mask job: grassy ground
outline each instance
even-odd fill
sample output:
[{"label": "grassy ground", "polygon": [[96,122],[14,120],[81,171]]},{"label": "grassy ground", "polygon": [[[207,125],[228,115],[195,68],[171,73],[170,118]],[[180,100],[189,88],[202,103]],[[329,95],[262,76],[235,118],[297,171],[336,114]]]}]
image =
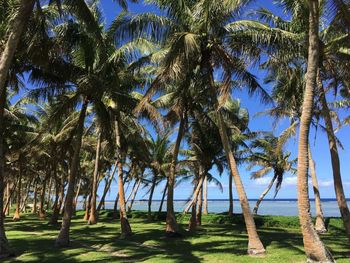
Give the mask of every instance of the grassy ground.
[{"label": "grassy ground", "polygon": [[[268,251],[264,257],[250,257],[246,255],[247,240],[241,216],[237,215],[232,220],[222,215],[209,215],[204,217],[202,226],[194,235],[183,231],[184,237],[179,239],[164,238],[164,222],[147,222],[144,213],[134,212],[130,221],[134,234],[129,240],[122,240],[117,237],[120,232],[119,221],[110,219],[110,212],[104,211],[97,225],[89,226],[82,219],[82,213],[78,212],[72,223],[71,237],[72,241],[71,247],[64,249],[54,249],[54,240],[60,228],[47,225],[47,221],[39,221],[34,215],[24,215],[20,222],[12,222],[9,218],[6,223],[7,236],[12,246],[16,251],[17,257],[4,262],[194,262],[213,262],[217,263],[224,262],[285,262],[305,262],[302,244],[302,240],[298,227],[298,219],[294,217],[257,217],[256,221],[259,229],[259,234]],[[321,236],[338,262],[350,262],[349,244],[346,238],[339,219],[332,219],[327,222],[329,226],[329,233]],[[187,225],[187,218],[180,218],[183,228]]]}]

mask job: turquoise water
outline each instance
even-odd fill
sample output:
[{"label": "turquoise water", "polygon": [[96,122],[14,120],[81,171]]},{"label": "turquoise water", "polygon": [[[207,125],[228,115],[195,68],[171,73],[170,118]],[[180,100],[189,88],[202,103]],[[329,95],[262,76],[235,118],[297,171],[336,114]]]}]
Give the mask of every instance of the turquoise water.
[{"label": "turquoise water", "polygon": [[[297,201],[295,200],[267,200],[262,202],[259,209],[258,214],[265,215],[298,216]],[[324,216],[329,217],[340,217],[339,209],[336,200],[322,200],[322,205]],[[209,200],[208,203],[208,208],[209,212],[214,213],[220,213],[228,211],[228,200]],[[133,210],[143,210],[147,211],[147,201],[135,201],[133,206]],[[187,201],[174,201],[174,208],[176,212],[182,212],[186,205]],[[238,200],[234,200],[234,213],[241,213],[241,208]],[[152,201],[152,211],[158,211],[160,203],[160,201]],[[113,202],[106,202],[106,209],[113,209]],[[315,210],[314,201],[311,201],[311,212],[314,216]],[[249,201],[251,209],[255,206],[255,201]],[[166,207],[166,202],[164,202],[163,211],[165,211]],[[348,206],[350,203],[348,200]]]}]

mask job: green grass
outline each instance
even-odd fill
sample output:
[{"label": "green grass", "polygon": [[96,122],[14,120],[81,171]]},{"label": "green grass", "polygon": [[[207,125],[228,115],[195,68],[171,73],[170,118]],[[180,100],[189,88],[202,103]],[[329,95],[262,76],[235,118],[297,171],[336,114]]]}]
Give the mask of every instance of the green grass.
[{"label": "green grass", "polygon": [[[203,225],[196,233],[192,234],[183,231],[184,237],[180,239],[173,239],[165,238],[164,233],[165,226],[163,222],[156,221],[151,223],[146,221],[146,214],[142,212],[133,212],[130,221],[134,234],[131,238],[124,240],[117,238],[120,231],[119,221],[110,219],[110,212],[104,210],[97,225],[89,226],[82,219],[82,213],[78,212],[72,223],[71,236],[72,243],[69,248],[61,249],[54,248],[54,240],[60,228],[47,225],[47,221],[41,221],[32,215],[23,215],[21,222],[12,222],[9,217],[6,222],[7,236],[16,252],[17,257],[10,259],[4,262],[156,262],[213,262],[217,263],[224,262],[284,262],[305,262],[305,257],[303,252],[302,239],[298,227],[298,217],[257,216],[256,220],[259,230],[259,234],[268,251],[264,257],[250,257],[246,255],[247,238],[242,221],[241,215],[236,215],[231,219],[223,215],[213,214],[203,217]],[[331,219],[327,222],[329,226],[329,233],[325,234],[322,238],[338,262],[350,262],[349,244],[346,238],[340,219]],[[188,217],[180,217],[182,227],[186,228]]]}]

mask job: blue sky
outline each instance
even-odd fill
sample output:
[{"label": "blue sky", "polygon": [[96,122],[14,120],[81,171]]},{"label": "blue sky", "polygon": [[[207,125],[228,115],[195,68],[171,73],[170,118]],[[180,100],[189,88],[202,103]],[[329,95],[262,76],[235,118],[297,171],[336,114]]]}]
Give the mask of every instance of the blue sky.
[{"label": "blue sky", "polygon": [[[325,134],[319,130],[315,136],[315,131],[312,131],[310,136],[311,140],[313,156],[316,162],[316,166],[320,187],[321,197],[326,198],[335,198],[333,186],[332,172],[327,139]],[[272,120],[267,117],[262,117],[252,118],[255,114],[265,110],[266,106],[261,104],[258,97],[249,97],[245,92],[239,91],[234,91],[233,97],[240,99],[243,107],[247,108],[251,116],[250,127],[251,131],[263,130],[268,131],[272,131]],[[348,135],[349,127],[345,127],[336,134],[344,146],[345,150],[339,149],[341,161],[341,168],[343,181],[346,194],[349,198],[350,192],[350,153],[348,149],[350,148],[350,139]],[[272,175],[268,175],[260,180],[250,180],[250,172],[246,170],[243,165],[239,170],[244,183],[248,198],[257,198],[265,188]],[[287,174],[277,198],[296,198],[296,176]],[[210,183],[208,194],[209,198],[216,199],[223,199],[228,197],[228,174],[226,170],[220,179],[224,189],[223,193],[214,185]],[[111,0],[101,0],[101,6],[106,19],[107,25],[120,12],[120,8]],[[185,183],[178,186],[175,190],[175,199],[184,199],[189,197],[192,190],[192,185]],[[152,12],[159,12],[154,6],[141,4],[129,4],[129,10],[131,13]],[[264,1],[260,0],[251,5],[251,10],[261,7],[267,8],[277,14],[281,15],[282,11],[275,6],[272,1]],[[297,151],[297,138],[291,140],[286,149],[291,151],[293,156],[296,157]],[[113,183],[108,200],[114,199],[117,192],[117,185]],[[288,120],[283,120],[275,133],[277,136],[288,124]],[[264,73],[252,68],[252,72],[257,76],[261,85]],[[161,184],[155,193],[155,199],[161,198],[161,191],[165,184]],[[147,198],[145,195],[145,190],[141,190],[137,198]],[[268,198],[273,198],[273,190],[267,197]],[[234,197],[237,198],[237,194],[234,191]],[[310,191],[311,197],[313,196],[312,190]],[[100,191],[102,190],[103,184],[101,184]],[[218,174],[214,170],[213,174]]]}]

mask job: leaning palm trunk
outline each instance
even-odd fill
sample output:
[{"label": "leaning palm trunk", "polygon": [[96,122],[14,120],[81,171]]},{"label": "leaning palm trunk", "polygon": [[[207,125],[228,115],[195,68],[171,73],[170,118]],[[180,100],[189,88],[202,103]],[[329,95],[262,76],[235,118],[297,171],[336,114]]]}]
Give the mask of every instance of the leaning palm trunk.
[{"label": "leaning palm trunk", "polygon": [[180,123],[176,140],[173,153],[172,159],[170,167],[170,170],[167,182],[168,186],[167,199],[167,206],[166,227],[166,231],[167,235],[171,236],[175,236],[178,231],[178,225],[176,221],[174,209],[174,193],[175,177],[177,161],[180,145],[183,136],[184,130],[185,122],[183,114],[180,118]]},{"label": "leaning palm trunk", "polygon": [[196,222],[198,226],[201,226],[202,224],[202,216],[203,200],[203,187],[201,187],[200,190],[198,201],[198,207],[196,217]]},{"label": "leaning palm trunk", "polygon": [[74,200],[73,205],[73,211],[74,215],[75,215],[77,207],[78,199],[80,194],[81,184],[82,184],[82,180],[80,179],[78,184],[77,189]]},{"label": "leaning palm trunk", "polygon": [[256,215],[258,211],[260,204],[272,187],[276,179],[277,179],[278,175],[275,173],[274,177],[273,177],[268,186],[263,192],[258,199],[255,206],[253,210],[253,214],[255,214]]},{"label": "leaning palm trunk", "polygon": [[265,253],[265,249],[258,235],[255,224],[254,219],[251,213],[247,197],[244,188],[243,184],[238,171],[236,162],[233,155],[232,151],[231,151],[225,124],[222,115],[220,111],[218,111],[219,129],[220,135],[225,152],[227,160],[229,164],[231,175],[229,175],[233,177],[239,198],[244,218],[246,226],[248,237],[248,254],[252,255],[263,254]]},{"label": "leaning palm trunk", "polygon": [[313,188],[315,201],[316,215],[316,219],[315,228],[318,233],[323,233],[327,232],[327,230],[325,226],[325,223],[322,208],[321,201],[316,173],[316,166],[311,153],[310,146],[308,147],[309,159],[310,171],[311,175]]},{"label": "leaning palm trunk", "polygon": [[[197,211],[196,213],[197,205],[197,199],[194,199],[192,203],[191,216],[189,222],[189,224],[188,231],[193,232],[197,227],[197,222],[196,217]],[[198,186],[198,183],[197,184],[194,188],[194,191],[195,193]]]},{"label": "leaning palm trunk", "polygon": [[20,219],[20,210],[21,200],[22,176],[22,172],[21,165],[20,163],[19,179],[17,191],[16,209],[16,210],[14,214],[13,219],[15,221],[19,221]]},{"label": "leaning palm trunk", "polygon": [[26,213],[26,205],[29,195],[31,187],[31,183],[33,182],[29,181],[28,180],[26,188],[27,190],[25,192],[24,198],[22,198],[22,201],[20,211]]},{"label": "leaning palm trunk", "polygon": [[194,191],[192,200],[185,209],[184,212],[186,214],[192,206],[197,205],[197,203],[198,197],[202,188],[203,183],[204,179],[204,171],[202,167],[200,166],[199,180],[197,185]]},{"label": "leaning palm trunk", "polygon": [[6,213],[4,212],[10,210],[11,206],[11,202],[12,196],[15,192],[16,187],[18,183],[18,179],[14,184],[13,182],[13,186],[10,192],[6,201],[6,203],[3,209],[3,213]]},{"label": "leaning palm trunk", "polygon": [[162,211],[164,201],[167,190],[168,184],[165,184],[165,186],[163,192],[162,198],[160,204],[158,212],[158,217]]},{"label": "leaning palm trunk", "polygon": [[233,215],[233,180],[232,176],[229,176],[229,207],[228,216],[232,217]]},{"label": "leaning palm trunk", "polygon": [[152,204],[153,195],[156,184],[156,180],[157,178],[155,174],[154,173],[154,177],[153,178],[151,187],[148,201],[148,217],[147,217],[150,222],[152,219],[152,212],[151,208]]},{"label": "leaning palm trunk", "polygon": [[60,209],[58,205],[59,205],[59,201],[60,189],[59,185],[58,180],[59,179],[55,178],[55,197],[52,209],[53,210],[49,223],[51,225],[56,225],[58,224],[59,210]]},{"label": "leaning palm trunk", "polygon": [[69,233],[73,208],[74,190],[75,186],[76,178],[78,171],[79,164],[80,158],[80,151],[81,147],[84,128],[84,123],[88,104],[88,100],[85,99],[80,112],[78,121],[77,128],[76,136],[74,142],[74,152],[71,163],[70,173],[68,179],[68,186],[64,208],[64,212],[61,229],[55,243],[59,247],[68,246],[70,241],[69,237]]},{"label": "leaning palm trunk", "polygon": [[208,181],[207,176],[205,176],[203,188],[203,199],[204,197],[203,204],[203,214],[206,215],[208,214],[208,195],[207,197],[208,193]]},{"label": "leaning palm trunk", "polygon": [[304,247],[308,262],[334,262],[333,258],[322,242],[314,227],[310,212],[310,207],[308,187],[308,171],[309,161],[308,156],[309,134],[310,127],[312,116],[313,108],[314,88],[316,84],[316,78],[319,56],[319,41],[318,37],[319,23],[319,4],[318,0],[308,0],[310,13],[309,20],[309,44],[308,61],[306,79],[306,86],[305,88],[299,132],[298,158],[297,173],[298,178],[297,181],[299,218],[303,237]]},{"label": "leaning palm trunk", "polygon": [[131,212],[133,204],[137,194],[139,187],[141,184],[141,179],[138,179],[136,187],[131,198],[131,200],[129,204],[128,205],[128,212]]},{"label": "leaning palm trunk", "polygon": [[93,183],[92,194],[91,203],[90,214],[88,222],[89,225],[96,224],[97,222],[96,202],[97,194],[98,175],[99,163],[100,156],[101,140],[101,132],[98,137],[96,151],[95,165],[94,169],[93,178]]},{"label": "leaning palm trunk", "polygon": [[349,240],[350,240],[350,214],[346,199],[344,192],[340,168],[340,162],[337,145],[336,138],[334,132],[332,121],[325,94],[325,92],[320,74],[318,70],[317,82],[319,93],[320,98],[322,106],[322,113],[325,121],[327,134],[329,145],[333,173],[334,185],[336,197],[345,229]]},{"label": "leaning palm trunk", "polygon": [[125,200],[124,186],[123,173],[123,165],[122,160],[124,159],[121,152],[121,132],[120,127],[119,118],[116,117],[115,124],[116,141],[116,145],[118,149],[118,185],[119,197],[120,209],[119,209],[121,228],[121,237],[124,238],[128,237],[132,235],[132,231],[128,220],[127,215]]},{"label": "leaning palm trunk", "polygon": [[[12,21],[10,27],[8,37],[0,58],[0,95],[5,91],[6,82],[11,64],[18,44],[22,34],[25,26],[30,16],[35,4],[36,0],[21,0],[19,4],[19,9],[16,15]],[[0,118],[1,123],[2,122],[2,118]]]},{"label": "leaning palm trunk", "polygon": [[46,189],[46,185],[47,179],[49,175],[47,175],[43,182],[42,188],[41,191],[39,207],[39,218],[41,219],[45,219],[46,215],[44,208],[45,198]]},{"label": "leaning palm trunk", "polygon": [[[9,201],[10,199],[10,186],[9,181],[6,185],[6,201]],[[9,216],[10,210],[10,208],[8,207],[4,210],[4,215],[5,213],[8,217]]]},{"label": "leaning palm trunk", "polygon": [[105,198],[108,192],[113,181],[114,176],[117,169],[117,162],[115,162],[114,168],[112,173],[111,173],[107,183],[105,186],[104,191],[100,200],[99,204],[97,208],[97,211],[100,211],[105,201]]},{"label": "leaning palm trunk", "polygon": [[89,214],[91,203],[91,201],[92,195],[90,190],[90,194],[86,197],[85,204],[85,212],[83,220],[86,221],[90,220],[89,219]]},{"label": "leaning palm trunk", "polygon": [[34,189],[33,199],[33,202],[32,213],[35,214],[37,213],[37,195],[38,183],[36,179]]},{"label": "leaning palm trunk", "polygon": [[[5,165],[4,148],[4,135],[3,137],[4,131],[4,112],[6,97],[6,89],[3,89],[5,90],[0,91],[0,258],[6,257],[12,254],[6,235],[4,225],[4,220],[5,216],[4,211],[4,205],[3,201],[4,189]],[[11,197],[8,193],[8,198],[7,203],[9,203],[11,198]]]}]

